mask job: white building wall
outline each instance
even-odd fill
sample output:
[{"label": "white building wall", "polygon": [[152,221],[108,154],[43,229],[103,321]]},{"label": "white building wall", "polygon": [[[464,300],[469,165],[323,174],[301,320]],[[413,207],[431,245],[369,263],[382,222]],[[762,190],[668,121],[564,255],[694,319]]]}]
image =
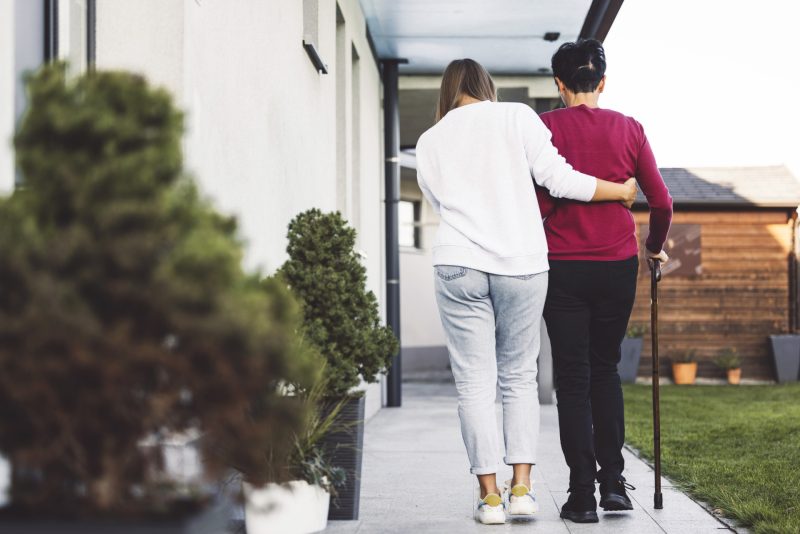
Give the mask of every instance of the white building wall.
[{"label": "white building wall", "polygon": [[[318,73],[302,46],[304,31],[302,0],[202,0],[98,0],[97,27],[97,64],[99,68],[123,68],[143,73],[152,81],[169,89],[187,113],[185,147],[187,169],[195,175],[203,191],[221,210],[238,216],[242,235],[247,242],[246,266],[272,272],[285,261],[287,223],[298,213],[314,206],[328,212],[339,208],[359,231],[358,248],[364,253],[368,276],[368,287],[378,295],[383,317],[383,169],[381,84],[379,71],[367,41],[365,21],[357,0],[340,0],[338,4],[344,24],[337,40],[337,1],[319,0],[318,51],[328,67],[329,74]],[[367,408],[370,415],[383,404],[381,383],[368,388]],[[344,75],[337,94],[337,74],[342,69]]]},{"label": "white building wall", "polygon": [[183,43],[184,25],[183,8],[184,0],[96,0],[96,63],[98,68],[128,70],[144,74],[154,84],[166,87],[175,97],[178,104],[183,106]]}]

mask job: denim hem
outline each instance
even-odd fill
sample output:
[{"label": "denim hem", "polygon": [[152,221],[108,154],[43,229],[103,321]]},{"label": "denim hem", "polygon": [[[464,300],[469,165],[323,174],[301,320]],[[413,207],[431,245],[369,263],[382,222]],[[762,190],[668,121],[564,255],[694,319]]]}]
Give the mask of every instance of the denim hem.
[{"label": "denim hem", "polygon": [[536,463],[535,459],[532,457],[519,456],[519,457],[516,456],[512,457],[505,457],[503,462],[507,465],[520,464],[530,464],[535,465]]},{"label": "denim hem", "polygon": [[470,469],[470,473],[474,475],[483,475],[496,474],[498,470],[496,464],[495,466],[473,467]]}]

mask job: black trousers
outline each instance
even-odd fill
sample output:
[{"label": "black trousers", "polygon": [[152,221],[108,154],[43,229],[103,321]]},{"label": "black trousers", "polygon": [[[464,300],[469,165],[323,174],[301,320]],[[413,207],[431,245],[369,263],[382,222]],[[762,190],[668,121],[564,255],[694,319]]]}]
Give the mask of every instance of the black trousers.
[{"label": "black trousers", "polygon": [[638,267],[638,257],[620,261],[550,261],[550,279],[544,314],[552,347],[562,450],[570,470],[570,491],[594,491],[594,482],[621,476],[625,462],[621,452],[625,440],[623,395],[617,365],[620,360],[620,345],[625,335],[635,296]]}]

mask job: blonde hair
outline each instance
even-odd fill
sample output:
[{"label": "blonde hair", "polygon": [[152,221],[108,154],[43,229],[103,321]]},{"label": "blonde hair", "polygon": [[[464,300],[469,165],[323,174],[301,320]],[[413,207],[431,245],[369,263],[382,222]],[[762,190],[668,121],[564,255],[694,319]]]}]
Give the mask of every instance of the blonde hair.
[{"label": "blonde hair", "polygon": [[436,122],[442,119],[448,112],[457,107],[461,97],[466,95],[482,101],[486,100],[497,101],[495,85],[490,75],[482,65],[471,59],[459,59],[451,62],[447,67],[443,75],[436,113]]}]

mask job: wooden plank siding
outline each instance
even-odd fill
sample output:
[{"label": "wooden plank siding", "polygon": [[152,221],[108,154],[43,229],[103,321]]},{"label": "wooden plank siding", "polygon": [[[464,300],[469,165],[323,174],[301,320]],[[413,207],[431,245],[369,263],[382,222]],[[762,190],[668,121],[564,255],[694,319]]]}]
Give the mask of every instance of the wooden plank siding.
[{"label": "wooden plank siding", "polygon": [[[676,351],[695,350],[698,358],[698,377],[722,378],[725,374],[712,363],[719,349],[735,346],[743,360],[743,378],[773,379],[774,375],[767,335],[787,331],[789,323],[789,256],[791,252],[792,224],[785,210],[760,210],[675,212],[672,224],[701,224],[702,275],[694,276],[667,275],[659,285],[659,314],[660,354],[663,361],[662,375],[671,377],[670,356]],[[637,295],[631,322],[649,326],[638,376],[650,377],[651,372],[651,343],[649,333],[650,309],[650,285],[649,270],[640,267]],[[645,212],[634,212],[636,224],[647,224],[649,215]]]}]

